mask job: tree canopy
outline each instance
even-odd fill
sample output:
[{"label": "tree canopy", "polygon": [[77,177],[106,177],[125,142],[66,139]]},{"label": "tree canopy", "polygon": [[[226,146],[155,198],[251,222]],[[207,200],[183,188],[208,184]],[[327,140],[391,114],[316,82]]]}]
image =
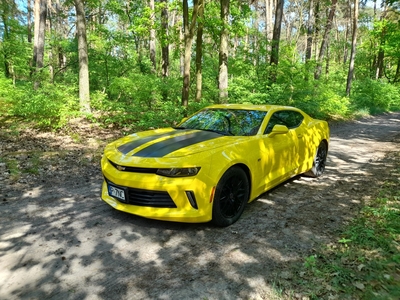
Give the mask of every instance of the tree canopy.
[{"label": "tree canopy", "polygon": [[400,2],[392,0],[381,1],[335,0],[328,1],[260,0],[195,0],[191,1],[165,0],[128,1],[114,0],[39,0],[22,2],[13,0],[1,0],[0,5],[0,101],[3,105],[0,112],[34,121],[41,126],[60,127],[71,117],[82,114],[107,124],[136,129],[170,125],[184,116],[208,104],[226,102],[230,103],[279,104],[296,106],[316,117],[325,118],[345,117],[400,109]]}]

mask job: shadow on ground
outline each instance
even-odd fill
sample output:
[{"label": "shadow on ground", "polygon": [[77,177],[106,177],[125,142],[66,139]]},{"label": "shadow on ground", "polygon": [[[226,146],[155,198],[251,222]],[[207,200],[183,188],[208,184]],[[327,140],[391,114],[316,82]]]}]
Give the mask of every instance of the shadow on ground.
[{"label": "shadow on ground", "polygon": [[[400,140],[400,113],[333,126],[328,165],[325,176],[317,179],[298,176],[264,194],[248,206],[240,220],[229,228],[216,228],[209,224],[191,224],[171,223],[145,219],[116,211],[99,199],[102,178],[97,160],[83,159],[95,150],[90,148],[76,149],[72,148],[64,149],[62,142],[46,138],[37,139],[30,137],[31,145],[38,144],[40,149],[29,149],[22,154],[28,156],[35,151],[65,151],[69,154],[60,154],[54,162],[48,159],[50,165],[38,166],[40,175],[30,174],[23,180],[11,180],[9,176],[0,181],[0,298],[7,299],[194,299],[272,298],[279,295],[279,282],[289,282],[293,278],[294,266],[313,253],[317,246],[338,239],[337,233],[343,225],[350,221],[380,183],[381,177],[390,166],[384,165],[380,160],[386,152],[396,149]],[[20,167],[26,167],[25,156],[17,158],[24,149],[14,149],[21,141],[4,138],[1,143],[1,154],[4,160],[16,157]],[[4,164],[0,171],[6,172]]]}]

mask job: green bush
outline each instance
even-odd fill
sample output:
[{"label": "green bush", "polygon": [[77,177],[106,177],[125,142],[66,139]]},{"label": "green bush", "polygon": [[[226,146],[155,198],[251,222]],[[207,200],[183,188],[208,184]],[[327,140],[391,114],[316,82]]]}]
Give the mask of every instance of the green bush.
[{"label": "green bush", "polygon": [[26,120],[36,123],[39,127],[56,129],[62,127],[67,123],[69,118],[79,115],[79,100],[74,96],[78,93],[74,88],[61,85],[55,85],[43,82],[41,87],[35,91],[31,86],[26,86],[15,89],[15,93],[11,93],[7,96],[8,101],[11,105],[10,114],[16,117],[20,117]]},{"label": "green bush", "polygon": [[353,107],[353,110],[368,110],[372,114],[384,112],[392,110],[396,110],[400,109],[400,91],[399,87],[391,84],[380,81],[369,79],[366,79],[354,82],[353,93],[351,99],[351,103]]}]

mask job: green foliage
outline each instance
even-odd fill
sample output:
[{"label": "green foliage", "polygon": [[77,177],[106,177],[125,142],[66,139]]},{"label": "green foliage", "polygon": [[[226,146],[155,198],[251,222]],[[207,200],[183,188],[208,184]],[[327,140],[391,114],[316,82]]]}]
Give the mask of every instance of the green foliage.
[{"label": "green foliage", "polygon": [[8,115],[21,118],[33,123],[40,127],[45,128],[56,129],[65,125],[69,118],[79,115],[79,105],[78,100],[75,96],[77,93],[74,88],[70,88],[60,85],[56,86],[51,84],[45,83],[36,91],[29,85],[21,85],[15,89],[8,81],[8,85],[1,79],[0,84],[4,87],[3,91],[4,101],[8,107]]},{"label": "green foliage", "polygon": [[354,82],[353,95],[352,93],[351,102],[354,110],[363,109],[369,111],[369,113],[374,114],[388,111],[393,110],[400,110],[400,91],[399,87],[384,82],[367,79]]},{"label": "green foliage", "polygon": [[[342,94],[342,86],[337,84],[337,80],[317,81],[313,79],[305,80],[307,72],[304,66],[296,63],[283,62],[280,68],[277,83],[270,84],[263,79],[265,75],[256,73],[252,67],[241,60],[235,60],[231,72],[233,75],[229,83],[230,103],[237,103],[264,104],[288,105],[295,106],[302,109],[314,117],[323,118],[328,118],[347,117],[351,112],[349,99]],[[339,73],[330,75],[340,77],[343,75]]]},{"label": "green foliage", "polygon": [[91,103],[93,108],[100,112],[99,121],[107,125],[113,124],[128,131],[169,126],[175,123],[182,118],[184,108],[180,106],[180,100],[175,89],[170,89],[181,84],[173,79],[167,79],[163,80],[153,75],[146,75],[133,73],[128,77],[122,77],[114,79],[110,86],[109,96],[104,93],[97,92],[93,94]]},{"label": "green foliage", "polygon": [[[147,1],[131,1],[127,3],[121,0],[100,1],[94,0],[86,3],[86,10],[89,16],[87,29],[92,106],[95,112],[93,118],[107,125],[136,130],[170,125],[207,104],[218,103],[219,37],[221,30],[220,1],[205,1],[205,18],[197,20],[204,25],[202,71],[203,78],[201,103],[193,102],[196,89],[194,70],[195,42],[194,38],[192,61],[189,106],[185,111],[180,105],[182,84],[180,55],[182,51],[181,30],[182,1],[157,2],[153,13]],[[255,3],[232,0],[230,4],[229,32],[231,45],[228,62],[229,72],[229,103],[240,103],[290,105],[299,107],[314,117],[326,119],[333,118],[343,118],[400,109],[399,73],[397,68],[400,60],[400,47],[399,22],[391,12],[379,21],[370,18],[373,14],[372,9],[366,18],[361,11],[359,37],[356,60],[356,76],[350,98],[344,95],[348,66],[348,38],[343,30],[339,29],[329,41],[329,47],[322,65],[323,73],[320,80],[314,80],[315,58],[305,62],[305,48],[306,28],[299,22],[288,19],[291,29],[282,35],[279,49],[279,65],[271,67],[269,63],[270,41],[265,37],[264,24],[255,18],[263,19],[263,4],[256,7]],[[44,67],[40,72],[31,74],[32,44],[28,42],[26,25],[21,21],[22,13],[3,5],[5,17],[0,20],[0,28],[5,32],[0,38],[0,62],[5,78],[0,78],[0,113],[7,114],[26,119],[42,127],[60,128],[69,118],[78,115],[78,65],[77,42],[72,31],[67,34],[56,21],[46,35]],[[161,78],[161,45],[170,45],[169,78]],[[156,30],[156,54],[157,66],[155,71],[150,60],[148,40],[150,28]],[[376,77],[376,60],[379,49],[384,51],[384,77],[378,81],[370,79]],[[166,4],[171,17],[167,31],[161,27],[161,8]],[[60,17],[68,23],[69,2],[65,2],[60,10]],[[289,3],[285,8],[285,14],[294,15],[300,11],[295,4]],[[35,92],[32,87],[34,81],[41,82],[41,87]],[[271,81],[271,73],[276,74],[276,80]]]},{"label": "green foliage", "polygon": [[330,245],[313,255],[306,257],[300,271],[302,275],[301,284],[304,293],[316,298],[325,298],[327,290],[332,295],[345,299],[349,296],[353,299],[398,299],[400,295],[400,283],[398,269],[400,262],[400,251],[399,247],[400,235],[400,182],[398,178],[400,174],[400,152],[391,154],[391,159],[394,165],[390,176],[381,187],[374,201],[362,209],[358,218],[354,219],[340,235],[338,242]]},{"label": "green foliage", "polygon": [[316,117],[325,118],[329,118],[346,117],[349,112],[349,99],[346,97],[338,95],[334,90],[330,89],[323,84],[317,91],[315,91],[313,96],[306,95],[303,99],[299,99],[295,105],[296,106],[303,109],[308,112],[312,115]]}]

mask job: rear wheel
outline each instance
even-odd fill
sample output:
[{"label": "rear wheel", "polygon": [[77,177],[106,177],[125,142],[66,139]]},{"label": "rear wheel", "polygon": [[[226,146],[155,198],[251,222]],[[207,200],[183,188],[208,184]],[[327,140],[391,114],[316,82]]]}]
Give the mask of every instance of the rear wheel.
[{"label": "rear wheel", "polygon": [[223,227],[228,226],[237,221],[243,212],[246,204],[249,199],[249,182],[245,171],[239,167],[232,167],[226,171],[220,180],[216,188],[214,197],[212,221],[215,225]]},{"label": "rear wheel", "polygon": [[318,177],[322,175],[325,169],[328,149],[327,144],[325,141],[321,141],[321,142],[317,149],[316,155],[315,155],[312,168],[307,173],[306,171],[305,175],[313,177]]}]

